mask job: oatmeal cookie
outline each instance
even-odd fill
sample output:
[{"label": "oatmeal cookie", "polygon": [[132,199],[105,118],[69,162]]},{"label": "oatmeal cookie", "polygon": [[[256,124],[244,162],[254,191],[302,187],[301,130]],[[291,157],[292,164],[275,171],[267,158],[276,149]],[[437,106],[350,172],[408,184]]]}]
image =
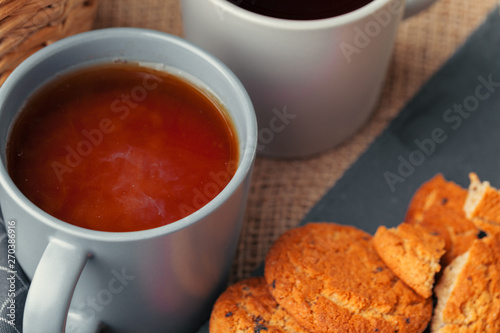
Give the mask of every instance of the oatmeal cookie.
[{"label": "oatmeal cookie", "polygon": [[385,332],[414,333],[423,332],[431,318],[432,302],[430,298],[426,299],[417,294],[391,271],[377,254],[373,246],[371,235],[353,227],[329,223],[311,223],[307,225],[287,231],[274,243],[265,260],[265,277],[274,299],[304,327],[312,332],[343,332]]},{"label": "oatmeal cookie", "polygon": [[445,253],[441,261],[441,266],[446,266],[456,257],[466,252],[478,237],[479,231],[473,222],[465,216],[464,205],[467,195],[467,190],[452,182],[448,181],[440,174],[434,177],[422,185],[415,193],[409,205],[405,219],[405,221],[414,224],[418,224],[437,234],[445,240]]},{"label": "oatmeal cookie", "polygon": [[229,332],[240,333],[308,333],[309,332],[298,324],[283,308],[278,305],[269,292],[267,286],[263,277],[253,277],[241,281],[231,286],[219,297],[214,306],[210,320],[210,333],[227,333]]},{"label": "oatmeal cookie", "polygon": [[431,232],[427,229],[417,224],[402,223],[396,228],[387,229],[384,225],[379,227],[373,239],[374,245],[377,252],[387,265],[395,274],[420,295],[426,298],[432,296],[435,276],[441,269],[439,262],[444,253],[445,241],[435,233]]},{"label": "oatmeal cookie", "polygon": [[500,333],[500,243],[491,236],[475,241],[469,251],[458,257],[444,270],[443,275],[435,288],[435,293],[438,301],[432,321],[431,328],[431,333]]}]

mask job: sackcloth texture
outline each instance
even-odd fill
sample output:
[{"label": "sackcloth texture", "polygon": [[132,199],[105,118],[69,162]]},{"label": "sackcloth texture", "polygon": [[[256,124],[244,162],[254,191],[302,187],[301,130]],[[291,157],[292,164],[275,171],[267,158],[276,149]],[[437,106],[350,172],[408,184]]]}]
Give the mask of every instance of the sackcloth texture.
[{"label": "sackcloth texture", "polygon": [[[398,34],[388,74],[378,106],[368,121],[358,133],[337,147],[312,157],[300,159],[277,159],[257,156],[243,228],[229,281],[231,283],[250,276],[261,263],[274,240],[285,231],[300,224],[307,214],[347,170],[398,114],[409,100],[446,61],[499,3],[498,0],[440,0],[423,12],[402,22]],[[100,0],[94,28],[118,27],[122,26],[148,28],[182,36],[182,22],[179,0]],[[4,225],[0,222],[0,333],[22,332],[22,310],[27,292],[28,282],[19,266],[10,267],[7,259],[8,241]],[[17,318],[14,326],[9,322],[8,283],[8,279],[14,274],[16,281],[15,302]]]}]

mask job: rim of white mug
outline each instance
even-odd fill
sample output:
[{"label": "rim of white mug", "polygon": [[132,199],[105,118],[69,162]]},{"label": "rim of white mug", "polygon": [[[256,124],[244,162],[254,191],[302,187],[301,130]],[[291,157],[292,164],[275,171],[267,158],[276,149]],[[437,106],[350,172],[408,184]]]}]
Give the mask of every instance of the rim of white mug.
[{"label": "rim of white mug", "polygon": [[[0,162],[0,182],[9,196],[21,207],[43,223],[76,237],[109,242],[134,241],[153,238],[176,232],[193,224],[211,214],[236,191],[253,165],[253,157],[256,153],[256,144],[257,128],[255,116],[248,115],[244,118],[254,118],[244,122],[248,132],[246,150],[240,152],[240,157],[238,167],[233,177],[220,193],[204,206],[184,218],[163,226],[143,230],[123,232],[112,232],[89,229],[70,224],[51,215],[41,209],[24,196],[10,177],[3,162]],[[123,28],[108,28],[89,31],[59,40],[35,53],[22,62],[9,76],[0,88],[0,107],[3,103],[3,97],[11,91],[17,80],[41,61],[67,48],[73,47],[77,44],[84,42],[89,42],[96,39],[115,38],[117,34],[127,34],[132,37],[137,37],[144,34],[152,34],[159,38],[167,39],[170,44],[175,43],[204,59],[223,73],[240,92],[245,104],[249,105],[252,111],[252,105],[247,93],[240,81],[230,69],[217,58],[186,40],[180,37],[159,31],[141,28],[121,27]]]},{"label": "rim of white mug", "polygon": [[250,22],[261,25],[288,30],[315,30],[344,25],[358,21],[378,11],[391,1],[400,2],[400,6],[404,6],[406,1],[400,0],[373,0],[369,3],[353,11],[343,14],[327,18],[306,20],[288,19],[278,18],[256,13],[246,9],[242,8],[235,4],[227,0],[202,0],[212,2],[216,6]]}]

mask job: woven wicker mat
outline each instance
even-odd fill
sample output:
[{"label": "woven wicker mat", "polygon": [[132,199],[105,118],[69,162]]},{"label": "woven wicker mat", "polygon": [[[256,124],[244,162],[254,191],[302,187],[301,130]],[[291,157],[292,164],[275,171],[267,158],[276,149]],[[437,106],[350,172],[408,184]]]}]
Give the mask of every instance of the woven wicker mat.
[{"label": "woven wicker mat", "polygon": [[[244,226],[232,271],[231,282],[247,277],[262,261],[273,241],[286,230],[297,225],[304,216],[397,114],[407,101],[484,19],[489,11],[497,4],[498,0],[440,0],[432,7],[416,16],[403,22],[400,28],[391,65],[379,105],[372,117],[360,132],[339,147],[308,159],[292,160],[281,160],[258,157],[256,162]],[[95,27],[128,26],[150,28],[183,36],[179,0],[100,0]]]}]

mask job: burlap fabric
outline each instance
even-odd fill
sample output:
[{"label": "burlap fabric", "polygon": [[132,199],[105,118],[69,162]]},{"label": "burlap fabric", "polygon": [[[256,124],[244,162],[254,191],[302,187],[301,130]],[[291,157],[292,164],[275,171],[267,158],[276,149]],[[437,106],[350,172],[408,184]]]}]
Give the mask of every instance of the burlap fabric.
[{"label": "burlap fabric", "polygon": [[[257,157],[245,221],[230,281],[236,281],[248,276],[263,260],[272,242],[284,231],[297,225],[328,189],[341,177],[344,172],[398,113],[405,104],[437,69],[442,65],[467,37],[485,18],[488,12],[498,4],[499,0],[439,0],[432,7],[416,16],[403,22],[399,31],[389,72],[378,107],[369,121],[356,135],[338,147],[308,159],[285,160]],[[142,27],[163,31],[182,36],[182,25],[179,0],[100,0],[96,21],[95,28],[118,26]]]}]

